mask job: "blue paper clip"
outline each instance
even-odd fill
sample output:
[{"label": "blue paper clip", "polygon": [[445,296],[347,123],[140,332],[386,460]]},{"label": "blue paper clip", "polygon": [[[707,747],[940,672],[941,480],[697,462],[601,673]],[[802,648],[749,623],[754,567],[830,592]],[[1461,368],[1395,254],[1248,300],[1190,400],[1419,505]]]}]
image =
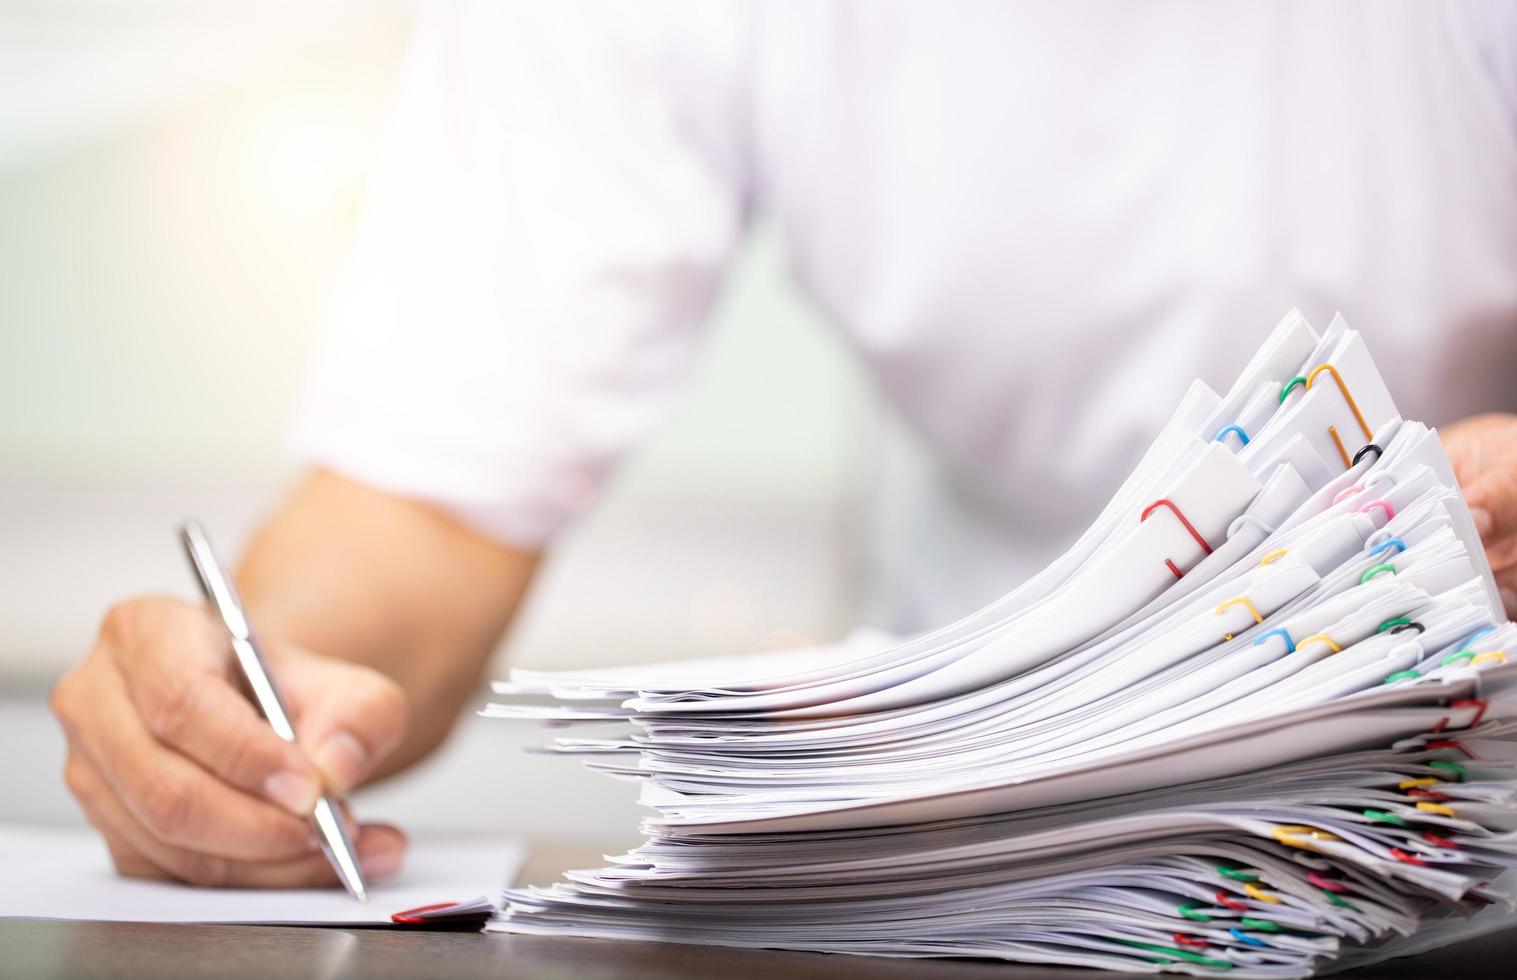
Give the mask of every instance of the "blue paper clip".
[{"label": "blue paper clip", "polygon": [[1493,633],[1497,630],[1497,626],[1485,626],[1475,631],[1458,644],[1455,649],[1462,651],[1470,649],[1473,642],[1478,639],[1486,635]]},{"label": "blue paper clip", "polygon": [[1368,557],[1374,557],[1392,546],[1396,547],[1398,553],[1406,551],[1406,547],[1403,541],[1398,537],[1393,537],[1375,546],[1368,551]]},{"label": "blue paper clip", "polygon": [[1214,441],[1223,442],[1227,433],[1232,433],[1236,434],[1244,446],[1248,445],[1250,440],[1243,428],[1236,424],[1232,424],[1225,426],[1219,430],[1214,438]]},{"label": "blue paper clip", "polygon": [[1289,634],[1284,628],[1277,628],[1265,632],[1256,637],[1252,644],[1256,646],[1260,645],[1271,636],[1278,635],[1284,639],[1288,653],[1294,653],[1296,648]]},{"label": "blue paper clip", "polygon": [[1228,931],[1234,938],[1242,942],[1259,947],[1272,948],[1268,943],[1242,932],[1238,929],[1229,927]]}]

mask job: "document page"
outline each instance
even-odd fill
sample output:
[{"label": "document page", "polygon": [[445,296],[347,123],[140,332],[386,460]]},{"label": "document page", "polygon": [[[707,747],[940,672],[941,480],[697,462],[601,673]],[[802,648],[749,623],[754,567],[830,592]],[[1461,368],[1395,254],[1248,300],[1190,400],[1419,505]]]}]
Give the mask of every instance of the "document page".
[{"label": "document page", "polygon": [[359,903],[340,888],[299,890],[213,889],[117,876],[99,836],[84,830],[0,825],[0,917],[177,923],[355,925],[389,924],[393,913],[449,902],[467,903],[486,895],[493,899],[512,882],[526,852],[521,841],[507,837],[413,841],[401,873],[395,878],[371,883],[368,903]]}]

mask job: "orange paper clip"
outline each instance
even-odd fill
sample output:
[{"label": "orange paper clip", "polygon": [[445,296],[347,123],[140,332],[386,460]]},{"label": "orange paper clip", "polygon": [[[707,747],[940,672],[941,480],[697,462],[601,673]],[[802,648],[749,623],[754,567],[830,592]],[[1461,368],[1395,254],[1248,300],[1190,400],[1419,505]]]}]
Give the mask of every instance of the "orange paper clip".
[{"label": "orange paper clip", "polygon": [[[1367,441],[1373,439],[1373,434],[1342,377],[1333,365],[1324,363],[1313,369],[1307,376],[1305,387],[1309,390],[1316,377],[1324,371],[1329,372],[1336,383],[1346,403],[1351,410]],[[1335,427],[1330,425],[1329,432],[1341,456],[1346,470],[1353,469],[1353,463]]]}]

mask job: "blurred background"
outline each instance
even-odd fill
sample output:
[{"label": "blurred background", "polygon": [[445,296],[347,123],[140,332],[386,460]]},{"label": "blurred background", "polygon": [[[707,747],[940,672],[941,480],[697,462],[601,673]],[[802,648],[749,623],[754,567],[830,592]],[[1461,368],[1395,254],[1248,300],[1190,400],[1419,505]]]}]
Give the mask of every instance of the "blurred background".
[{"label": "blurred background", "polygon": [[[233,552],[293,475],[281,441],[303,359],[342,267],[410,25],[409,4],[393,0],[234,3],[227,0],[0,0],[0,740],[0,821],[83,823],[61,784],[62,745],[44,704],[53,681],[85,653],[108,603],[143,590],[194,592],[172,531],[182,517],[197,514]],[[624,470],[601,505],[556,548],[541,584],[496,661],[495,677],[510,664],[571,667],[744,651],[840,637],[859,616],[869,523],[890,518],[868,492],[884,466],[910,468],[918,457],[832,334],[786,283],[783,255],[761,221],[715,312],[712,341],[677,420]],[[468,716],[445,751],[421,770],[369,791],[359,811],[419,830],[494,830],[615,847],[635,836],[635,787],[523,752],[536,731]],[[222,379],[256,377],[253,398],[223,398]]]}]

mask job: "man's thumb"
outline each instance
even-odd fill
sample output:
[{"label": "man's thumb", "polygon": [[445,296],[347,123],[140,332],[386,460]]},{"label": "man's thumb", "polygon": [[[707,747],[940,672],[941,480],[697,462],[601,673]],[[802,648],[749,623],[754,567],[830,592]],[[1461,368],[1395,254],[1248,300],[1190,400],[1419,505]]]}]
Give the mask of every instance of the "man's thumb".
[{"label": "man's thumb", "polygon": [[347,662],[314,657],[297,657],[283,665],[282,680],[298,716],[297,728],[300,745],[323,778],[327,791],[341,797],[361,783],[382,759],[398,745],[404,733],[408,708],[405,694],[397,684],[377,671]]}]

